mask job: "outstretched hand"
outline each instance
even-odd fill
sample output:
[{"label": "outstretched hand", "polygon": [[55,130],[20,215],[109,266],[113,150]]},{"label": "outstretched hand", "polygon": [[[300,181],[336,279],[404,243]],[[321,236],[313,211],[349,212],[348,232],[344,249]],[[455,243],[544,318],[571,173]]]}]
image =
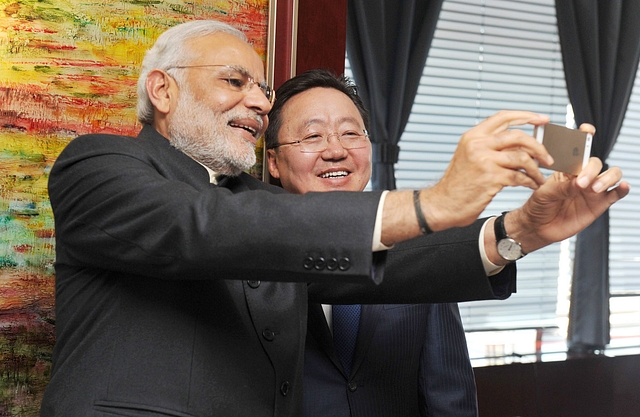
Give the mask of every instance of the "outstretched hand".
[{"label": "outstretched hand", "polygon": [[499,191],[506,186],[523,186],[536,190],[546,181],[539,169],[538,163],[544,166],[552,165],[553,160],[542,144],[538,143],[531,135],[517,129],[509,129],[510,126],[516,126],[526,124],[539,125],[548,123],[548,117],[531,112],[521,111],[501,111],[486,119],[461,137],[457,148],[447,169],[438,183],[422,192],[422,203],[426,210],[427,221],[433,230],[440,230],[450,227],[468,225],[476,219]]},{"label": "outstretched hand", "polygon": [[627,181],[621,181],[622,173],[619,168],[614,167],[600,174],[602,163],[598,158],[591,158],[588,164],[577,177],[558,172],[554,173],[539,189],[535,191],[523,207],[511,213],[514,217],[508,216],[505,220],[509,231],[509,224],[513,222],[520,226],[511,226],[516,230],[523,227],[523,235],[513,237],[521,242],[523,249],[526,253],[538,249],[551,243],[561,241],[578,233],[592,223],[613,204],[627,195],[631,189]]}]

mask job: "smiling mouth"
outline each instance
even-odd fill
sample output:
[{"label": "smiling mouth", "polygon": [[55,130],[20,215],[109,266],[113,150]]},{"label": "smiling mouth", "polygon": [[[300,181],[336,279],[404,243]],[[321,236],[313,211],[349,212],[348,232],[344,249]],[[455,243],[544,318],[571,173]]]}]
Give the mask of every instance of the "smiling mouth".
[{"label": "smiling mouth", "polygon": [[320,175],[320,177],[324,179],[333,178],[342,178],[347,176],[350,174],[346,171],[337,171],[333,172],[328,172]]},{"label": "smiling mouth", "polygon": [[240,128],[245,130],[250,133],[255,138],[258,132],[253,128],[249,126],[235,123],[229,123],[230,126],[236,128]]}]

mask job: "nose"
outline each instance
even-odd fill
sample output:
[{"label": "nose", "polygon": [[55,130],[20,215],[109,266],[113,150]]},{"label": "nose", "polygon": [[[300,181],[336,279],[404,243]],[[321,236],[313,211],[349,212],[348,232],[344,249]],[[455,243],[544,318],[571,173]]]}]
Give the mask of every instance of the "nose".
[{"label": "nose", "polygon": [[343,147],[339,139],[339,135],[335,133],[328,135],[327,139],[327,147],[322,153],[323,159],[328,160],[333,160],[342,159],[346,158],[348,154],[348,150]]},{"label": "nose", "polygon": [[254,83],[248,90],[246,93],[245,102],[246,106],[255,110],[261,115],[266,115],[270,111],[272,106],[271,104],[262,90],[258,85],[259,84]]}]

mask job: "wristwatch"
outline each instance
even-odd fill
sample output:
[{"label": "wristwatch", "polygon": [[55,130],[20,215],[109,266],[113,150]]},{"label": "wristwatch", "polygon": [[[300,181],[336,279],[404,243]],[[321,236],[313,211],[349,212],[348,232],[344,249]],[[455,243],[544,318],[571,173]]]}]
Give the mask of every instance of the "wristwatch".
[{"label": "wristwatch", "polygon": [[511,262],[515,261],[526,255],[522,250],[521,244],[508,236],[504,224],[504,217],[508,212],[504,211],[501,216],[497,217],[494,223],[494,230],[496,238],[497,253],[504,259]]}]

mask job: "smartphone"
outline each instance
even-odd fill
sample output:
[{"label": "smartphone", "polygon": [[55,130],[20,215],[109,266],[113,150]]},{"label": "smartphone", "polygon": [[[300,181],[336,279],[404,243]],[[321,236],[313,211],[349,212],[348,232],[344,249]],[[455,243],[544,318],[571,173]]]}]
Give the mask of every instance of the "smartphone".
[{"label": "smartphone", "polygon": [[534,136],[538,142],[542,143],[554,159],[554,164],[547,168],[554,170],[563,172],[574,175],[578,175],[587,163],[590,157],[592,140],[592,134],[554,124],[536,126],[534,130]]}]

